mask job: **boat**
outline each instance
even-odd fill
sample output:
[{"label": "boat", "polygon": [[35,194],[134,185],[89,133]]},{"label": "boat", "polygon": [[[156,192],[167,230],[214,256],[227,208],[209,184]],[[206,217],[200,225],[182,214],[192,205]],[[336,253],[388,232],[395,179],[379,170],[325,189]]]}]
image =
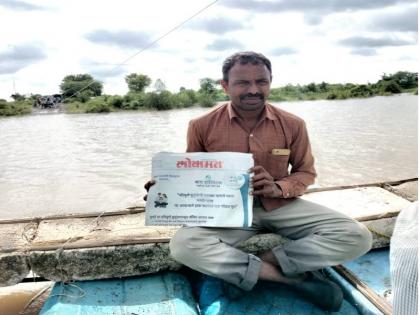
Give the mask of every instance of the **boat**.
[{"label": "boat", "polygon": [[[144,207],[136,207],[121,211],[0,221],[1,246],[0,255],[0,286],[11,285],[24,281],[30,270],[37,276],[56,282],[41,311],[42,315],[61,314],[206,314],[326,314],[287,288],[267,283],[260,283],[251,291],[235,302],[222,295],[221,280],[199,274],[180,265],[169,256],[168,242],[178,227],[144,226]],[[398,212],[417,199],[417,178],[408,180],[352,186],[323,188],[314,188],[302,197],[328,206],[348,214],[366,225],[374,235],[373,249],[365,255],[344,265],[326,268],[323,273],[342,287],[346,299],[338,314],[391,314],[389,268],[389,242]],[[255,236],[241,245],[243,249],[253,253],[265,250],[286,241],[274,233]],[[378,283],[382,284],[381,288],[375,287]]]}]

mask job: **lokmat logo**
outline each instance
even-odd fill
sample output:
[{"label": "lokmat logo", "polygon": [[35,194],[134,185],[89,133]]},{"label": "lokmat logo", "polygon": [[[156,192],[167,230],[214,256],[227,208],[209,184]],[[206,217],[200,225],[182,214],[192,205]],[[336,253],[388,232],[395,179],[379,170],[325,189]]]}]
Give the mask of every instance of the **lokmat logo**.
[{"label": "lokmat logo", "polygon": [[179,168],[223,168],[223,163],[222,161],[214,160],[191,160],[190,158],[186,158],[182,160],[176,162],[176,167]]}]

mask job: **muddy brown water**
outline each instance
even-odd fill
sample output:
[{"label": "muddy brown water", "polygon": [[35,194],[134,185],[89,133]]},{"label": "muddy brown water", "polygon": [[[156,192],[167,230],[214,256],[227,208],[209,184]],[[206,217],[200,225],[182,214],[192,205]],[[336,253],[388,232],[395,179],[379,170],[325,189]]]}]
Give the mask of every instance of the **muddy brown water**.
[{"label": "muddy brown water", "polygon": [[[0,118],[0,152],[0,219],[43,216],[57,214],[103,211],[113,211],[126,208],[143,202],[144,184],[150,177],[151,158],[154,153],[161,151],[183,152],[185,148],[185,137],[189,120],[206,112],[208,108],[189,108],[165,111],[129,112],[102,114],[88,114],[80,115],[58,114]],[[306,121],[312,144],[318,174],[316,185],[323,187],[391,181],[417,177],[418,108],[416,95],[401,95],[396,96],[330,101],[283,102],[274,104],[301,117]]]},{"label": "muddy brown water", "polygon": [[34,282],[22,283],[12,286],[0,288],[0,315],[38,315],[51,289],[52,283],[53,282],[46,281],[42,282]]},{"label": "muddy brown water", "polygon": [[[159,151],[181,152],[185,150],[186,128],[189,120],[209,110],[202,107],[160,112],[143,112],[79,115],[56,114],[52,115],[32,115],[21,117],[0,118],[0,147],[8,149],[0,150],[0,219],[6,219],[68,213],[123,209],[141,202],[144,182],[149,179],[150,161],[153,154]],[[310,134],[318,172],[317,185],[322,186],[347,185],[396,180],[417,177],[418,109],[417,96],[409,95],[335,101],[283,102],[276,105],[305,119]],[[33,297],[51,283],[24,283],[0,289],[0,315],[19,314]],[[33,302],[22,315],[38,314],[48,294],[48,290]]]}]

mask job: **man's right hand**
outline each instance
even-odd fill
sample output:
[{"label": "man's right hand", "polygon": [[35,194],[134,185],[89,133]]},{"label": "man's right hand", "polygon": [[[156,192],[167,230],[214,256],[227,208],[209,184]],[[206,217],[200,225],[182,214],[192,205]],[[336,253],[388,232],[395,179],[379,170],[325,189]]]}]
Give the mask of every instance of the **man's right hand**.
[{"label": "man's right hand", "polygon": [[[147,182],[144,186],[144,187],[146,190],[148,192],[150,188],[151,187],[156,183],[155,180],[151,180]],[[147,194],[142,198],[146,201],[147,201]]]}]

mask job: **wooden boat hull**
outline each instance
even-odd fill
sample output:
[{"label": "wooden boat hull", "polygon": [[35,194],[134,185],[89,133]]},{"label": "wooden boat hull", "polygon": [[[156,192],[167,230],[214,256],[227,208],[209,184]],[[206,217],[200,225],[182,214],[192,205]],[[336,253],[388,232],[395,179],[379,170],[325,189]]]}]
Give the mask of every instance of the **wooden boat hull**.
[{"label": "wooden boat hull", "polygon": [[[252,291],[246,293],[237,300],[230,300],[224,294],[221,280],[189,270],[185,273],[166,272],[152,275],[122,279],[87,281],[78,281],[65,285],[58,282],[53,289],[40,314],[45,315],[60,314],[64,315],[71,314],[87,314],[91,315],[100,314],[180,314],[225,315],[238,314],[257,315],[261,314],[274,315],[285,315],[308,314],[321,315],[328,314],[304,299],[286,286],[265,282],[258,283]],[[346,315],[373,315],[392,314],[383,309],[385,301],[381,298],[381,294],[390,288],[390,283],[383,279],[389,279],[388,248],[379,252],[375,251],[345,265],[355,276],[360,282],[368,281],[367,289],[376,290],[376,301],[373,301],[371,296],[365,295],[355,287],[345,278],[331,268],[326,269],[325,274],[340,285],[343,290],[345,298],[339,311],[333,314]],[[369,261],[372,268],[363,268]],[[381,266],[381,272],[377,272],[377,266]]]},{"label": "wooden boat hull", "polygon": [[[116,277],[126,277],[153,273],[165,270],[178,270],[181,266],[169,256],[168,242],[178,227],[144,226],[144,207],[117,212],[89,214],[21,220],[0,221],[0,286],[6,286],[18,283],[26,277],[29,270],[44,278],[55,281],[85,280],[104,279]],[[362,222],[372,231],[374,238],[374,247],[388,247],[396,216],[402,208],[408,206],[410,202],[380,187],[361,187],[352,189],[319,191],[306,194],[302,198],[316,202],[340,211]],[[241,249],[256,254],[288,240],[273,234],[263,234],[252,238],[242,244]],[[96,264],[87,263],[94,260]]]}]

